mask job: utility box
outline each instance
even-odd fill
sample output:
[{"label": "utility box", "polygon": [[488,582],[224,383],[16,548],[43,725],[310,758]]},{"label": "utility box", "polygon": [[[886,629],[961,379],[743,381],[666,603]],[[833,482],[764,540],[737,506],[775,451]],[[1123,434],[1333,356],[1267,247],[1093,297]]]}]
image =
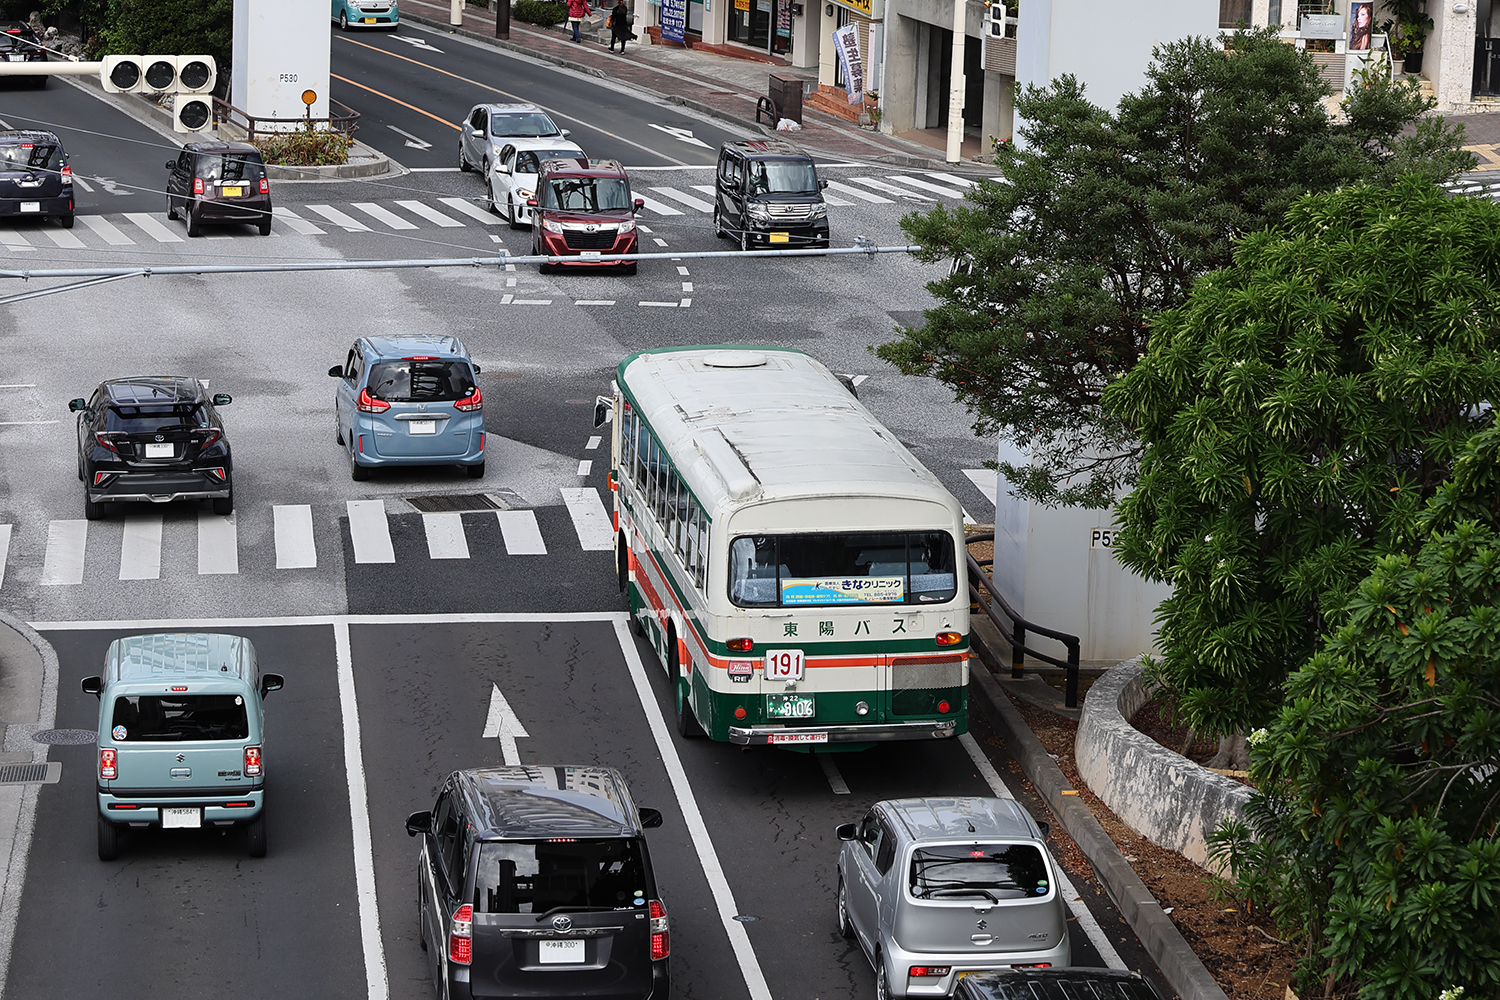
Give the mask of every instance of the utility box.
[{"label": "utility box", "polygon": [[799,124],[803,123],[802,106],[802,96],[803,80],[799,77],[770,74],[768,78],[769,90],[769,98],[776,109],[779,118],[791,119]]},{"label": "utility box", "polygon": [[[287,124],[257,124],[257,129],[291,131],[307,115],[314,119],[329,117],[331,19],[323,4],[306,0],[235,0],[234,5],[230,103],[255,119],[288,119]],[[310,105],[304,102],[304,92],[312,98]]]}]

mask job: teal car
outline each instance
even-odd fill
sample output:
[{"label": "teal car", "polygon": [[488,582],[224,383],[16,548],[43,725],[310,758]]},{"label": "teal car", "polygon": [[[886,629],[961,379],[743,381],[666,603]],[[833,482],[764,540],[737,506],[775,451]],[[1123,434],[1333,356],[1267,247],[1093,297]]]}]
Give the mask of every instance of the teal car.
[{"label": "teal car", "polygon": [[331,18],[344,32],[356,28],[388,28],[395,31],[399,23],[399,12],[397,0],[332,0]]},{"label": "teal car", "polygon": [[280,674],[260,672],[253,646],[245,637],[209,633],[135,635],[113,641],[107,651],[102,675],[83,678],[82,690],[99,698],[97,786],[99,859],[109,861],[117,857],[122,830],[200,829],[242,826],[247,830],[249,855],[262,858],[266,852],[264,728],[263,698],[285,684]]}]

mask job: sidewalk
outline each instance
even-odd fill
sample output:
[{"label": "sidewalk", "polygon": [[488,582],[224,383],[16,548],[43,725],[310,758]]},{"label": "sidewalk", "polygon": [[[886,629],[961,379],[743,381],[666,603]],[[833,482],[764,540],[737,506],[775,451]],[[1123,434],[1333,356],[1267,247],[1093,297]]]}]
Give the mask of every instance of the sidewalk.
[{"label": "sidewalk", "polygon": [[[482,8],[465,5],[461,29],[449,26],[449,5],[429,0],[407,0],[402,6],[403,19],[525,54],[585,74],[622,83],[656,97],[735,124],[757,133],[777,134],[772,126],[755,124],[756,99],[768,95],[768,78],[772,73],[816,81],[816,71],[727,56],[708,51],[650,44],[644,26],[638,22],[639,42],[631,42],[625,55],[609,52],[607,29],[585,25],[584,42],[575,44],[562,28],[551,30],[511,19],[510,41],[494,39],[495,15]],[[870,160],[917,168],[949,169],[938,152],[929,147],[862,128],[804,106],[803,131],[778,134],[818,154],[840,158]],[[986,165],[967,162],[959,167],[985,176]]]}]

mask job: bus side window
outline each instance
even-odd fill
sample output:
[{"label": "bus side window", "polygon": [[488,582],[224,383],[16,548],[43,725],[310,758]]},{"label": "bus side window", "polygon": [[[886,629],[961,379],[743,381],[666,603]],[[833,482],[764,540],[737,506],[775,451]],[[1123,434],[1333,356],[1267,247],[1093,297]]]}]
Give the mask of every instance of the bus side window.
[{"label": "bus side window", "polygon": [[658,505],[660,492],[657,472],[660,468],[662,457],[660,450],[654,437],[649,439],[648,459],[646,466],[646,498],[648,506],[659,519],[659,513]]},{"label": "bus side window", "polygon": [[668,457],[660,446],[653,442],[653,458],[655,462],[655,471],[656,485],[653,493],[654,505],[658,523],[667,528],[667,508],[672,471]]},{"label": "bus side window", "polygon": [[681,485],[675,471],[669,471],[666,477],[663,526],[666,530],[667,545],[672,550],[680,554],[681,548],[679,542],[679,501]]},{"label": "bus side window", "polygon": [[619,425],[620,445],[619,467],[628,475],[632,465],[631,459],[634,441],[633,414],[627,411],[622,414]]},{"label": "bus side window", "polygon": [[649,432],[644,421],[637,419],[637,432],[636,436],[637,444],[634,455],[633,477],[641,498],[644,502],[647,495],[647,488],[648,482],[645,470],[649,452]]}]

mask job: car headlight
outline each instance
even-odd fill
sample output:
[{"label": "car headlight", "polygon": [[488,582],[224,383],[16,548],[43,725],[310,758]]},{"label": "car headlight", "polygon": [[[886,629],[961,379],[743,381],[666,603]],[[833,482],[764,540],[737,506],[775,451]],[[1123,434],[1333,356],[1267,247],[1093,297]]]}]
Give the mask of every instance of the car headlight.
[{"label": "car headlight", "polygon": [[516,190],[516,195],[520,200],[524,201],[533,197],[535,192],[518,188]]},{"label": "car headlight", "polygon": [[810,218],[815,219],[819,219],[826,218],[828,213],[828,206],[824,203],[820,202],[813,207]]},{"label": "car headlight", "polygon": [[751,218],[762,221],[768,221],[772,218],[769,206],[758,203],[751,203],[748,207],[748,214]]},{"label": "car headlight", "polygon": [[560,234],[564,231],[562,224],[551,220],[544,220],[542,224],[544,229],[549,232]]},{"label": "car headlight", "polygon": [[618,227],[618,233],[624,233],[634,231],[636,225],[634,221],[626,221],[620,223]]}]

